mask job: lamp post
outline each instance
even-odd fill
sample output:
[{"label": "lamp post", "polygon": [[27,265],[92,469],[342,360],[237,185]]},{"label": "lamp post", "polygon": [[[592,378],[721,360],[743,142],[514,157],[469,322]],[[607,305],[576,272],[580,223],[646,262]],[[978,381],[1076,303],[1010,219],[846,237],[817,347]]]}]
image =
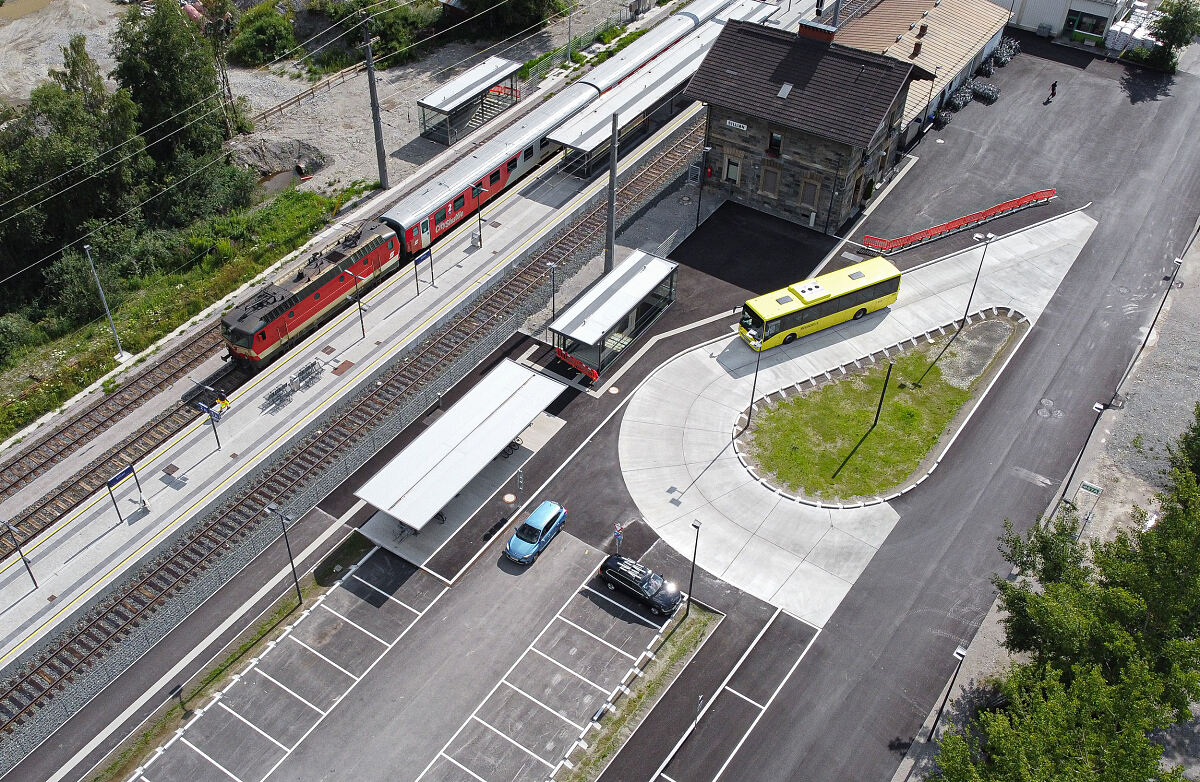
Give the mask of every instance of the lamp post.
[{"label": "lamp post", "polygon": [[549,269],[550,273],[552,300],[552,322],[556,317],[556,286],[555,273],[558,263],[554,261],[551,261],[546,264]]},{"label": "lamp post", "polygon": [[760,368],[763,340],[758,338],[757,332],[748,331],[751,346],[755,348],[756,352],[756,361],[749,406],[747,412],[747,420],[742,432],[743,434],[748,428],[752,418],[753,410],[753,406],[756,390],[757,378]]},{"label": "lamp post", "polygon": [[16,535],[15,531],[10,522],[6,521],[4,523],[11,537],[13,546],[17,552],[22,562],[25,566],[35,589],[37,589],[38,585],[26,556],[24,554]]},{"label": "lamp post", "polygon": [[303,603],[302,595],[299,583],[289,538],[287,525],[292,519],[281,511],[279,507],[272,503],[266,506],[266,510],[270,513],[276,514],[279,516],[292,573],[299,604]]},{"label": "lamp post", "polygon": [[710,146],[704,146],[702,152],[697,200],[696,219],[695,223],[697,228],[699,227],[701,214],[701,202],[703,189],[706,177],[707,161],[707,156],[713,147]]},{"label": "lamp post", "polygon": [[997,237],[991,232],[985,234],[975,233],[972,238],[977,242],[981,240],[985,241],[980,261],[968,298],[961,323],[952,336],[938,353],[930,364],[914,384],[915,388],[920,388],[922,382],[928,373],[959,335],[966,324],[970,310],[974,292],[981,274],[989,243]]},{"label": "lamp post", "polygon": [[472,186],[472,196],[476,201],[476,210],[478,221],[478,240],[479,246],[482,250],[483,244],[482,204],[478,201],[484,191],[481,181]]},{"label": "lamp post", "polygon": [[942,702],[937,713],[933,724],[930,729],[927,741],[932,741],[934,735],[941,716],[947,703],[957,677],[960,671],[967,652],[967,649],[960,645],[956,649],[953,654],[957,661],[957,664]]},{"label": "lamp post", "polygon": [[701,523],[698,519],[693,519],[691,525],[695,531],[695,538],[694,549],[689,580],[689,586],[686,600],[684,617],[686,618],[690,612],[690,606],[694,585],[694,576],[696,563],[696,559],[698,554],[698,541]]},{"label": "lamp post", "polygon": [[363,310],[358,282],[361,280],[366,283],[366,278],[363,278],[346,268],[345,273],[350,275],[354,280],[355,298],[357,305],[358,313],[360,321],[360,327],[363,339],[365,339],[365,322],[363,314]]},{"label": "lamp post", "polygon": [[90,253],[90,244],[86,244],[84,248],[86,256],[99,292],[99,293],[118,351],[116,358],[118,362],[124,361],[126,356],[119,339],[98,274]]}]

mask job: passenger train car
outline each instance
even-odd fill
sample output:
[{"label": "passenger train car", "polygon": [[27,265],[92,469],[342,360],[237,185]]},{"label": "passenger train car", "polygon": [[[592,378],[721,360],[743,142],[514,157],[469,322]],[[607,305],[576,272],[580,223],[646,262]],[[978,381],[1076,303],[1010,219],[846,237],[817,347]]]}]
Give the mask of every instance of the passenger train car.
[{"label": "passenger train car", "polygon": [[563,123],[732,4],[735,0],[695,0],[618,53],[487,141],[413,193],[403,198],[380,217],[381,225],[343,237],[336,245],[314,255],[298,273],[276,280],[224,316],[222,328],[231,358],[252,368],[262,366],[335,315],[358,285],[368,284],[404,266],[505,189],[558,152],[558,146],[546,137]]}]

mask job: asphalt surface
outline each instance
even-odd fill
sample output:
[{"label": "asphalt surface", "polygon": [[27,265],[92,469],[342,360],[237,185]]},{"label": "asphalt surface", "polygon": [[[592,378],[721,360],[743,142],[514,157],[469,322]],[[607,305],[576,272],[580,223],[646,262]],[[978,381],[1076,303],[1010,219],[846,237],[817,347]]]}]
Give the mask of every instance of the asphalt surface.
[{"label": "asphalt surface", "polygon": [[[921,159],[864,228],[880,236],[900,235],[1042,187],[1058,187],[1066,205],[1093,202],[1087,210],[1100,224],[1040,321],[931,479],[895,504],[902,517],[753,734],[741,747],[722,779],[812,780],[889,778],[953,670],[955,646],[971,638],[994,598],[988,576],[1004,568],[995,543],[1005,517],[1024,530],[1047,508],[1095,420],[1092,403],[1109,401],[1162,292],[1172,259],[1182,251],[1200,205],[1199,149],[1190,139],[1200,105],[1200,80],[1188,73],[1172,78],[1149,74],[1029,39],[1024,52],[992,79],[1004,91],[995,106],[970,105],[942,132],[925,138],[915,152]],[[1060,419],[1035,415],[1042,400],[1065,413]],[[1057,79],[1060,93],[1052,104],[1042,104],[1048,83]]]}]

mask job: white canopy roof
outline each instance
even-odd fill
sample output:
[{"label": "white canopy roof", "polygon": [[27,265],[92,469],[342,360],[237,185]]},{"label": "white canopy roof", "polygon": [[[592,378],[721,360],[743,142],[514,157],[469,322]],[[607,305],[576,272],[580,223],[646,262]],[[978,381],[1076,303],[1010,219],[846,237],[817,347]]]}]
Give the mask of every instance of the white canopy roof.
[{"label": "white canopy roof", "polygon": [[674,262],[636,250],[629,257],[596,283],[549,325],[550,330],[589,345],[597,345],[613,327],[621,320],[678,267]]},{"label": "white canopy roof", "polygon": [[448,114],[467,100],[476,96],[514,74],[521,68],[521,64],[504,58],[493,56],[448,82],[418,101],[418,105]]},{"label": "white canopy roof", "polygon": [[356,492],[356,496],[415,530],[420,530],[510,442],[565,389],[565,384],[506,358]]}]

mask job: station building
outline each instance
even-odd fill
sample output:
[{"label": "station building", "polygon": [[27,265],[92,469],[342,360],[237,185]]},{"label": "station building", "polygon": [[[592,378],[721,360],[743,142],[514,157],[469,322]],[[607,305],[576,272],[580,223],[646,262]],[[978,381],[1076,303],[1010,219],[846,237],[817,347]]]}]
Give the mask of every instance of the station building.
[{"label": "station building", "polygon": [[917,64],[835,43],[835,27],[802,23],[799,34],[753,23],[729,21],[686,89],[685,95],[708,105],[703,177],[705,188],[718,187],[729,199],[826,233],[834,232],[857,212],[895,165],[901,146],[901,129],[910,86],[916,80],[932,81],[934,75]]}]

